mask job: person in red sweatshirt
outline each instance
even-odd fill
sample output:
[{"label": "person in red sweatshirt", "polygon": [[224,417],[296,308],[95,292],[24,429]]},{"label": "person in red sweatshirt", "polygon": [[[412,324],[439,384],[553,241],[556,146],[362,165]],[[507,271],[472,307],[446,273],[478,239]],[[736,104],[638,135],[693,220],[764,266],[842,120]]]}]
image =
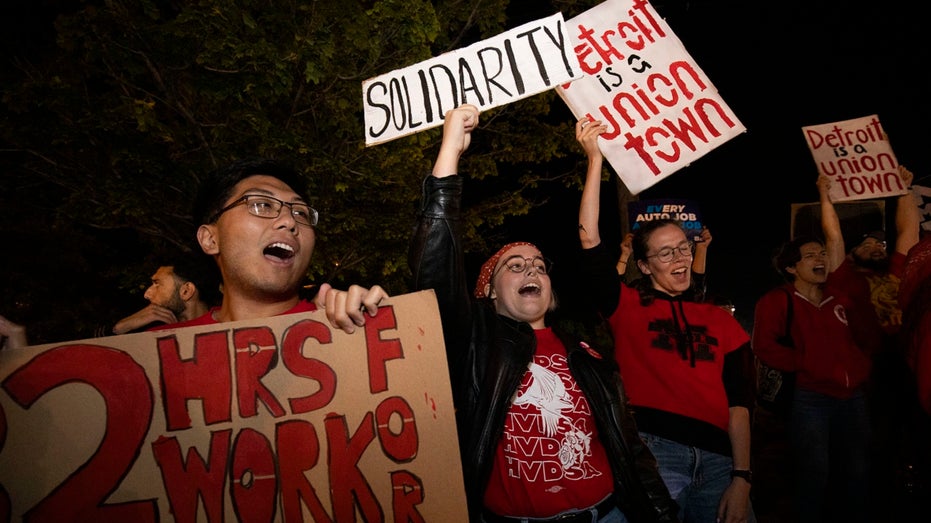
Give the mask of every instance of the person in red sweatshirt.
[{"label": "person in red sweatshirt", "polygon": [[[795,389],[787,427],[795,474],[795,508],[798,522],[845,521],[869,521],[870,420],[865,390],[871,369],[871,352],[879,345],[879,332],[868,327],[866,321],[854,319],[851,299],[832,285],[828,267],[829,251],[820,239],[813,237],[798,237],[783,244],[774,260],[774,266],[788,282],[764,294],[756,304],[751,344],[755,355],[770,367],[796,373]],[[830,477],[842,482],[839,489],[828,489]],[[841,497],[833,503],[828,495],[834,491]],[[837,476],[832,474],[832,467],[841,467]]]}]

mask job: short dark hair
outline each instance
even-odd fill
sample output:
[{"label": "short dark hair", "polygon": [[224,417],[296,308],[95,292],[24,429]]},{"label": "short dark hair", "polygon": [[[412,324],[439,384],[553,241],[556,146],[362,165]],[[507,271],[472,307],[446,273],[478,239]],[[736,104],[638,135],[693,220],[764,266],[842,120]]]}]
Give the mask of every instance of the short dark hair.
[{"label": "short dark hair", "polygon": [[824,242],[820,237],[813,235],[801,235],[783,243],[773,258],[773,266],[778,273],[789,282],[794,281],[794,275],[788,272],[787,268],[796,265],[801,259],[801,247],[806,244],[812,242],[817,243],[823,246]]},{"label": "short dark hair", "polygon": [[632,241],[632,255],[634,260],[646,260],[648,248],[649,250],[648,242],[653,233],[660,228],[669,225],[673,225],[685,231],[681,222],[676,220],[663,218],[659,219],[641,222],[640,226],[634,231],[634,235]]},{"label": "short dark hair", "polygon": [[198,251],[177,256],[166,265],[171,267],[175,279],[182,283],[191,282],[196,286],[201,300],[211,306],[219,304],[219,293],[220,277],[218,267],[210,256]]},{"label": "short dark hair", "polygon": [[234,187],[241,181],[252,176],[263,175],[279,179],[302,197],[307,197],[307,180],[291,166],[281,161],[274,159],[253,157],[235,161],[224,167],[210,172],[202,181],[195,198],[192,215],[195,221],[195,227],[212,222],[230,197]]}]

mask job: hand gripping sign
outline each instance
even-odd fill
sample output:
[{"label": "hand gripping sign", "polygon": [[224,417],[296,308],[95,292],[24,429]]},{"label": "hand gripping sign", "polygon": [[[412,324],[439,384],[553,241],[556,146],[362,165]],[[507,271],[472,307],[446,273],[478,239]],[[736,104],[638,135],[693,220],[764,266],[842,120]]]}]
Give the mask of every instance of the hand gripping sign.
[{"label": "hand gripping sign", "polygon": [[369,521],[467,521],[464,491],[442,332],[434,293],[426,291],[393,297],[352,336],[330,326],[323,311],[247,321],[93,339],[0,352],[0,515],[12,515],[11,521],[284,521]]},{"label": "hand gripping sign", "polygon": [[560,12],[552,16],[528,23],[494,37],[472,45],[396,71],[367,80],[362,84],[366,145],[374,145],[442,125],[445,112],[466,102],[475,105],[482,111],[528,97],[553,88],[557,85],[581,77],[565,32],[565,23]]},{"label": "hand gripping sign", "polygon": [[636,195],[746,130],[719,94],[716,88],[689,54],[671,29],[646,0],[608,0],[566,22],[569,39],[584,77],[556,89],[578,120],[585,117],[603,121],[609,130],[598,138],[601,151],[631,193]]},{"label": "hand gripping sign", "polygon": [[801,127],[819,173],[831,178],[830,192],[832,201],[837,202],[879,198],[904,194],[908,191],[898,175],[898,163],[877,115],[824,124]]}]

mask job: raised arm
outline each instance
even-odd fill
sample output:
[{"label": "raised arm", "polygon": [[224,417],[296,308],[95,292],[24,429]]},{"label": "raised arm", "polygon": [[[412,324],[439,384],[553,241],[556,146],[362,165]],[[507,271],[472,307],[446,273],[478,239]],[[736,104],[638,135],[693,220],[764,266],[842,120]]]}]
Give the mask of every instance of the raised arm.
[{"label": "raised arm", "polygon": [[[607,131],[607,127],[600,121],[592,121],[584,118],[575,124],[576,137],[586,154],[588,160],[585,181],[579,209],[578,231],[582,249],[579,265],[580,284],[587,294],[590,301],[598,312],[605,317],[610,316],[617,307],[620,289],[618,272],[623,270],[619,259],[611,257],[609,249],[602,245],[599,228],[601,175],[603,160],[597,141],[599,135]],[[634,260],[629,260],[631,251],[627,251],[627,255],[623,259],[629,263]],[[622,243],[622,257],[625,249]]]},{"label": "raised arm", "polygon": [[918,243],[920,236],[920,210],[910,189],[913,181],[913,173],[900,164],[898,170],[900,178],[909,191],[898,197],[896,204],[896,232],[895,251],[906,255],[911,248]]},{"label": "raised arm", "polygon": [[710,231],[707,227],[701,229],[700,240],[695,245],[691,269],[692,285],[695,292],[697,301],[706,301],[708,297],[706,275],[707,254],[712,238]]},{"label": "raised arm", "polygon": [[583,118],[576,123],[576,139],[581,145],[587,156],[587,165],[586,176],[580,205],[578,231],[583,250],[594,247],[601,243],[599,228],[600,202],[600,191],[603,157],[597,142],[598,136],[602,133],[606,132],[607,128],[601,121],[592,121],[587,118]]},{"label": "raised arm", "polygon": [[616,267],[618,274],[622,276],[626,274],[630,266],[630,260],[633,249],[632,245],[633,233],[627,232],[620,244],[621,253],[617,262]]},{"label": "raised arm", "polygon": [[692,265],[692,273],[704,275],[706,273],[707,255],[708,248],[712,240],[712,236],[709,229],[707,227],[703,227],[700,234],[701,241],[696,241]]},{"label": "raised arm", "polygon": [[477,126],[479,119],[479,111],[476,106],[469,104],[463,104],[455,109],[448,111],[445,115],[444,119],[443,140],[432,173],[434,177],[440,178],[458,174],[458,164],[461,154],[469,147],[471,140],[471,132]]},{"label": "raised arm", "polygon": [[830,195],[831,180],[828,176],[821,174],[816,182],[819,194],[821,221],[827,255],[827,272],[832,272],[838,268],[846,256],[846,251],[839,218]]},{"label": "raised arm", "polygon": [[444,329],[448,352],[463,353],[468,344],[471,321],[470,313],[471,297],[467,283],[461,235],[461,211],[462,177],[458,176],[459,158],[469,145],[472,131],[477,127],[479,120],[479,110],[473,105],[463,105],[446,113],[441,147],[431,175],[425,178],[420,212],[412,236],[408,260],[412,275],[412,290],[433,289],[436,294]]}]

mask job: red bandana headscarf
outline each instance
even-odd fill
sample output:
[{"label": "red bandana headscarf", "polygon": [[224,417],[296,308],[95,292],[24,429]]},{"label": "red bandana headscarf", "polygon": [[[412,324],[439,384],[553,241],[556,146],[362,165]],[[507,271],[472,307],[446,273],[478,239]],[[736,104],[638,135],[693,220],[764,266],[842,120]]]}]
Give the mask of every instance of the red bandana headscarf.
[{"label": "red bandana headscarf", "polygon": [[534,244],[527,242],[514,242],[506,245],[501,248],[482,265],[474,292],[474,296],[479,299],[488,297],[485,293],[485,286],[490,284],[495,267],[500,259],[506,252],[512,248],[520,246],[530,246],[538,249]]}]

